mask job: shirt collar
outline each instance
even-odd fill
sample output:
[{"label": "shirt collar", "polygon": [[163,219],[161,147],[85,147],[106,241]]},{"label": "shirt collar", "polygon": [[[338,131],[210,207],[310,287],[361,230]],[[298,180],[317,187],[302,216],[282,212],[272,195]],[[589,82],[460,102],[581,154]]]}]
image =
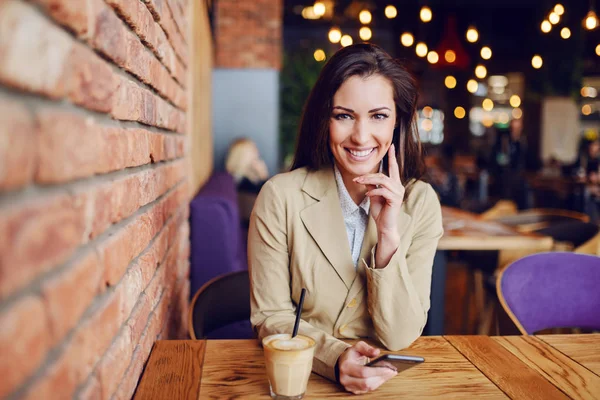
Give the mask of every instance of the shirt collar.
[{"label": "shirt collar", "polygon": [[370,198],[366,196],[360,204],[361,205],[357,205],[351,197],[346,188],[341,174],[336,164],[334,164],[335,177],[336,183],[338,190],[342,212],[344,218],[351,215],[361,208],[369,216]]}]

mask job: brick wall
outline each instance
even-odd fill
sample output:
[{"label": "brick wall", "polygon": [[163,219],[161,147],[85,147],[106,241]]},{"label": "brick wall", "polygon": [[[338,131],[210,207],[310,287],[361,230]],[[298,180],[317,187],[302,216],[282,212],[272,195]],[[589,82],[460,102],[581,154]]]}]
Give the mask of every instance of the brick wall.
[{"label": "brick wall", "polygon": [[280,70],[281,66],[281,56],[282,36],[283,0],[254,0],[250,1],[228,0],[217,0],[215,6],[215,29],[216,67],[223,68],[264,68]]},{"label": "brick wall", "polygon": [[155,339],[180,337],[187,330],[185,316],[189,291],[188,205],[190,194],[186,128],[188,51],[186,9],[188,0],[0,0],[0,398],[48,399],[87,398],[130,398]]}]

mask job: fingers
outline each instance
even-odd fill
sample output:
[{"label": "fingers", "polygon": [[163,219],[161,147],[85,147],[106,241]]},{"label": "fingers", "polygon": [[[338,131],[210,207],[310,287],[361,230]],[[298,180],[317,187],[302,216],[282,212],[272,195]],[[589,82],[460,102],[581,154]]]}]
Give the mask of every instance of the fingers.
[{"label": "fingers", "polygon": [[388,380],[397,375],[398,373],[388,368],[367,367],[349,364],[345,370],[350,370],[354,373],[343,373],[340,368],[340,382],[346,390],[356,394],[360,394],[375,390],[376,389]]},{"label": "fingers", "polygon": [[400,182],[401,184],[401,179],[399,170],[399,166],[397,161],[395,143],[394,145],[393,142],[388,151],[388,166],[390,177],[396,181]]},{"label": "fingers", "polygon": [[360,184],[367,185],[367,187],[371,186],[371,185],[375,186],[379,185],[385,187],[390,190],[399,194],[403,195],[404,187],[397,181],[381,173],[376,174],[372,174],[366,175],[360,177],[354,178],[354,181]]},{"label": "fingers", "polygon": [[380,354],[380,350],[370,345],[363,341],[359,341],[353,346],[355,350],[359,352],[362,355],[372,358],[372,357],[376,357]]},{"label": "fingers", "polygon": [[346,382],[342,384],[346,390],[355,394],[363,394],[376,389],[383,384],[386,380],[385,378],[377,376],[372,378],[364,379],[349,377],[347,377]]},{"label": "fingers", "polygon": [[[365,379],[380,376],[387,376],[388,370],[394,372],[394,371],[389,368],[372,367],[368,367],[363,365],[351,363],[347,363],[344,367],[344,373],[351,377]],[[340,367],[340,373],[342,370]]]},{"label": "fingers", "polygon": [[385,198],[386,202],[391,206],[395,206],[397,204],[402,204],[402,197],[384,188],[375,189],[367,192],[366,196],[370,197],[370,198],[378,196]]}]

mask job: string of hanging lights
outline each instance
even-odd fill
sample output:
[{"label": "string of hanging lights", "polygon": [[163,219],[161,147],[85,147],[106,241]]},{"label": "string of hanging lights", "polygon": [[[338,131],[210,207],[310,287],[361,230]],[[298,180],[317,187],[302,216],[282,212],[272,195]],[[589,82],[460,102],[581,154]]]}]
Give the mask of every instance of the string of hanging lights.
[{"label": "string of hanging lights", "polygon": [[[452,47],[443,49],[438,48],[437,51],[428,47],[427,43],[423,41],[417,41],[413,33],[404,31],[400,36],[400,43],[405,47],[415,46],[415,54],[433,65],[442,62],[442,67],[446,65],[455,65],[459,57]],[[541,31],[545,34],[551,33],[555,26],[560,32],[560,37],[564,40],[571,38],[571,29],[567,26],[559,27],[566,11],[564,6],[558,2],[547,14],[540,24]],[[319,19],[332,12],[331,1],[315,1],[313,5],[302,9],[302,16],[307,19]],[[368,25],[372,23],[373,17],[372,10],[362,9],[358,14],[358,19],[362,25],[357,36],[363,41],[370,41],[373,37],[373,31]],[[480,85],[476,79],[482,80],[487,77],[488,71],[484,63],[478,62],[474,70],[474,77],[466,83],[466,90],[473,94],[477,93]],[[339,27],[335,26],[328,31],[328,40],[334,44],[338,43],[344,47],[351,45],[355,41],[351,35],[343,32]],[[589,10],[582,22],[583,27],[588,30],[595,30],[600,23],[595,11],[594,0],[590,0]],[[434,19],[434,12],[431,7],[424,5],[419,9],[419,20],[426,25]],[[465,33],[467,43],[476,44],[481,40],[480,34],[475,26],[469,26]],[[521,101],[518,95],[512,94],[509,103],[513,107],[512,114],[513,118],[520,118],[522,114],[520,107]],[[385,18],[394,20],[398,15],[398,9],[392,5],[387,5],[384,9]],[[491,59],[493,52],[489,45],[483,45],[480,50],[481,61],[486,61]],[[535,69],[543,68],[544,60],[540,54],[533,54],[531,60],[531,66]],[[445,86],[450,90],[454,89],[459,85],[454,75],[447,75],[444,81]],[[321,49],[317,49],[314,53],[314,59],[320,62],[326,60],[326,53]],[[492,99],[486,98],[481,105],[485,111],[490,111],[495,107]],[[459,119],[464,118],[466,112],[463,107],[459,106],[454,109],[454,116]],[[596,47],[596,54],[600,57],[600,43]]]}]

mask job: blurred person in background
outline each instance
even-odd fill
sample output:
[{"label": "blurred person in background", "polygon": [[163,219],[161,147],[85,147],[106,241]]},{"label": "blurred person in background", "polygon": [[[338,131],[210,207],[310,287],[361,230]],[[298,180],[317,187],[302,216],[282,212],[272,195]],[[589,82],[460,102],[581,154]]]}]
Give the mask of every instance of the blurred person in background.
[{"label": "blurred person in background", "polygon": [[579,204],[579,207],[583,207],[582,211],[589,215],[592,222],[597,223],[600,219],[599,204],[600,206],[600,141],[597,137],[592,140],[581,139],[580,152],[577,162],[571,168],[571,175],[583,186],[583,190],[574,195],[579,198],[575,198],[575,204]]},{"label": "blurred person in background", "polygon": [[428,172],[430,183],[440,198],[440,204],[451,207],[459,207],[462,199],[462,191],[458,176],[454,171],[454,161],[455,153],[453,147],[449,145],[445,145],[442,149],[441,153],[437,160],[436,165],[431,168]]},{"label": "blurred person in background", "polygon": [[238,191],[254,193],[258,193],[269,176],[267,166],[260,156],[257,146],[251,139],[245,138],[240,138],[233,141],[230,146],[227,153],[225,166],[226,170],[234,177]]},{"label": "blurred person in background", "polygon": [[531,206],[528,194],[528,186],[525,174],[525,161],[526,147],[525,138],[523,135],[523,125],[521,119],[511,119],[508,130],[498,130],[496,140],[492,154],[493,154],[494,170],[493,168],[494,180],[497,184],[497,192],[500,196],[500,198],[514,201],[517,205],[519,209],[527,209]]}]

